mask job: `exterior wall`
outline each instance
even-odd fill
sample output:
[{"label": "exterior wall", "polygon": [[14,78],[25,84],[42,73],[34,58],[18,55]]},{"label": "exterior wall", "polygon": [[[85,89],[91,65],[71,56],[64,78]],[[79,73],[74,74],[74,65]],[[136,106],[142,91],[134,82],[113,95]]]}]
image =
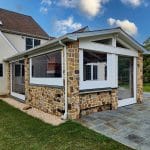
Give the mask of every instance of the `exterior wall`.
[{"label": "exterior wall", "polygon": [[45,86],[35,85],[31,85],[29,79],[30,81],[30,74],[29,76],[30,70],[29,58],[25,58],[25,87],[26,103],[43,111],[49,113],[59,116],[63,115],[64,111],[64,88],[56,87]]},{"label": "exterior wall", "polygon": [[83,94],[80,94],[80,114],[81,116],[89,114],[95,112],[97,112],[105,110],[117,109],[118,105],[117,100],[118,102],[117,97],[117,89],[112,89],[112,91],[106,91],[93,93],[85,94],[87,93]]},{"label": "exterior wall", "polygon": [[[26,42],[25,44],[26,40],[26,36],[16,35],[17,34],[4,33],[4,34],[10,42],[18,51],[19,52],[21,52],[26,50],[26,44],[25,46]],[[39,40],[41,40],[41,44],[45,43],[47,40],[41,39]]]},{"label": "exterior wall", "polygon": [[53,88],[41,86],[37,87],[39,86],[34,86],[30,85],[29,87],[28,98],[27,102],[32,106],[37,108],[45,112],[59,116],[63,115],[64,111],[64,90],[60,88],[61,89],[57,88]]},{"label": "exterior wall", "polygon": [[68,43],[67,46],[67,60],[68,76],[68,80],[67,78],[68,84],[68,118],[71,119],[75,119],[79,118],[80,112],[80,108],[79,91],[79,43],[77,42],[73,42],[75,43]]},{"label": "exterior wall", "polygon": [[7,78],[8,74],[7,74],[8,72],[8,67],[7,63],[4,63],[3,61],[4,59],[16,54],[17,54],[17,52],[11,48],[11,46],[6,42],[4,38],[0,35],[0,63],[4,64],[3,65],[3,77],[0,77],[0,95],[4,95],[8,94],[8,76]]},{"label": "exterior wall", "polygon": [[[9,81],[8,80],[8,74],[7,74],[9,67],[8,69],[8,64],[3,62],[4,59],[7,58],[8,58],[18,53],[19,52],[25,51],[25,36],[18,35],[6,33],[2,33],[7,39],[17,50],[12,49],[12,47],[6,42],[2,36],[0,36],[0,63],[3,63],[3,75],[5,76],[1,77],[0,78],[0,95],[7,95],[9,93],[8,86]],[[45,43],[48,40],[45,40],[41,39],[41,44]]]},{"label": "exterior wall", "polygon": [[[68,79],[67,77],[68,90],[67,88],[68,94],[68,119],[77,119],[84,115],[94,112],[103,111],[103,110],[112,109],[117,109],[118,105],[118,93],[117,89],[112,89],[109,91],[103,91],[88,93],[80,93],[79,86],[79,80],[80,82],[79,75],[79,45],[78,41],[73,43],[67,43],[67,73]],[[30,68],[29,59],[25,57],[25,87],[26,99],[26,103],[43,111],[49,113],[59,116],[60,116],[64,114],[64,87],[56,87],[37,85],[31,85],[29,79],[30,81]],[[140,52],[137,61],[137,100],[138,102],[142,102],[143,98],[142,96],[143,82],[142,83],[143,75],[142,71],[143,61],[142,55]],[[64,73],[64,69],[63,67],[63,71]]]},{"label": "exterior wall", "polygon": [[140,103],[143,101],[143,54],[140,52],[139,51],[137,62],[137,102]]}]

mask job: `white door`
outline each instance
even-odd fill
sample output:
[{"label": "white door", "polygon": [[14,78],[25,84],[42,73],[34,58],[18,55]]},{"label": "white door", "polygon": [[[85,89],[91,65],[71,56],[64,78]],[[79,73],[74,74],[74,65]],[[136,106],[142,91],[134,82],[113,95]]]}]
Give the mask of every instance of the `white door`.
[{"label": "white door", "polygon": [[136,58],[132,57],[124,56],[118,56],[118,105],[119,107],[128,105],[136,103]]}]

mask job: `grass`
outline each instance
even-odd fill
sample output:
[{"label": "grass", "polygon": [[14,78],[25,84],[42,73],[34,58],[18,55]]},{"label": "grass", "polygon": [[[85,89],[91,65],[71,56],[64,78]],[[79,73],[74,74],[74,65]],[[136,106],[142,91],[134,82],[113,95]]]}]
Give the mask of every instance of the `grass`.
[{"label": "grass", "polygon": [[45,123],[24,113],[0,100],[0,149],[11,150],[15,149],[16,150],[31,150],[29,149],[36,150],[71,150],[78,150],[82,149],[83,150],[92,150],[90,149],[97,150],[124,150],[131,149],[111,139],[106,137],[86,128],[75,122],[71,121],[69,121],[61,125],[56,127]]},{"label": "grass", "polygon": [[150,92],[150,83],[144,83],[144,92]]}]

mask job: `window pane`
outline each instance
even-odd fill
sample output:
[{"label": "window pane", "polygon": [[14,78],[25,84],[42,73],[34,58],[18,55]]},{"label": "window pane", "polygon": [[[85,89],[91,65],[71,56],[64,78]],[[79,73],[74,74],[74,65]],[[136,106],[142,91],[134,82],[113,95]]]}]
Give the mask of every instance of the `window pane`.
[{"label": "window pane", "polygon": [[20,64],[15,64],[15,74],[16,78],[18,75],[19,77],[21,72],[20,71],[21,67]]},{"label": "window pane", "polygon": [[97,80],[98,78],[98,71],[97,67],[99,66],[94,65],[93,68],[93,80]]},{"label": "window pane", "polygon": [[31,38],[26,38],[26,50],[33,48],[33,39]]},{"label": "window pane", "polygon": [[84,65],[84,79],[89,80],[91,80],[91,66],[90,65],[86,65],[85,67]]},{"label": "window pane", "polygon": [[40,45],[40,40],[34,39],[34,47]]},{"label": "window pane", "polygon": [[118,93],[118,99],[120,100],[127,99],[133,97],[134,97],[133,86],[133,59],[132,57],[120,56],[118,58],[118,82],[119,86]]},{"label": "window pane", "polygon": [[3,77],[3,64],[0,64],[0,77]]},{"label": "window pane", "polygon": [[57,52],[50,53],[43,55],[32,58],[32,77],[41,78],[57,77],[61,77],[62,76],[61,59],[61,51]]},{"label": "window pane", "polygon": [[103,53],[88,51],[84,51],[83,55],[84,59],[84,81],[89,80],[107,80],[107,54]]}]

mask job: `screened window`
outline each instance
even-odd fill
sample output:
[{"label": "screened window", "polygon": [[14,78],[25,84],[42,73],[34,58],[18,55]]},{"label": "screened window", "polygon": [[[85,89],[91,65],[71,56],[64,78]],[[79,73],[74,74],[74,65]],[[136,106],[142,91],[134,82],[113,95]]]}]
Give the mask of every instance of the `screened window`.
[{"label": "screened window", "polygon": [[32,58],[32,77],[35,78],[61,78],[62,76],[62,69],[61,65],[62,67],[61,55],[61,51],[57,51],[59,52],[55,52],[42,55],[35,57]]},{"label": "screened window", "polygon": [[0,77],[3,77],[3,64],[0,64]]},{"label": "screened window", "polygon": [[103,53],[94,52],[90,51],[84,51],[83,54],[84,64],[84,68],[83,66],[84,70],[83,69],[84,73],[84,78],[83,76],[84,81],[91,80],[107,80],[107,54]]}]

